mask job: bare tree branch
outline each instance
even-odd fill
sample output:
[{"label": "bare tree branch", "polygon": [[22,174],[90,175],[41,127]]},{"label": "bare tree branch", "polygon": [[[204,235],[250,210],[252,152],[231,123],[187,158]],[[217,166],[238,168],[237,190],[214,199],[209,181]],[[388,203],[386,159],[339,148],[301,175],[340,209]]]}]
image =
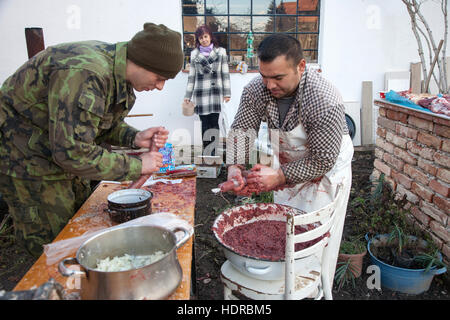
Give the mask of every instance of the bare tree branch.
[{"label": "bare tree branch", "polygon": [[428,73],[427,70],[422,44],[419,33],[418,34],[417,27],[417,22],[412,4],[407,0],[402,0],[403,2],[406,6],[411,19],[411,24],[412,30],[417,42],[418,46],[418,51],[421,62],[423,76],[426,77]]},{"label": "bare tree branch", "polygon": [[442,92],[446,93],[450,93],[450,86],[448,82],[447,66],[446,55],[446,50],[448,38],[448,13],[447,15],[448,0],[443,0],[445,1],[441,1],[441,8],[444,18],[444,38],[443,36],[444,42],[442,52],[442,63],[444,72],[443,73],[443,88]]},{"label": "bare tree branch", "polygon": [[[421,34],[427,45],[429,56],[429,61],[432,61],[433,57],[432,55],[433,53],[430,43],[426,35],[422,29],[418,26],[416,24],[417,29]],[[434,80],[440,89],[441,85],[441,80],[442,79],[438,80],[434,70],[433,69],[432,75]]]},{"label": "bare tree branch", "polygon": [[[421,5],[428,0],[402,0],[406,7],[411,19],[411,26],[417,42],[419,55],[421,59],[425,85],[425,89],[428,90],[430,81],[432,76],[437,85],[440,93],[449,93],[450,89],[448,82],[446,63],[446,49],[448,34],[448,21],[447,8],[448,0],[436,0],[432,2],[440,3],[440,5],[444,20],[444,32],[443,39],[439,42],[439,49],[436,45],[433,33],[425,17],[421,11]],[[425,64],[425,59],[422,42],[422,36],[426,43],[429,53],[430,69],[428,73]],[[436,76],[434,68],[437,63],[438,76]],[[425,32],[422,28],[422,25],[425,29]]]}]

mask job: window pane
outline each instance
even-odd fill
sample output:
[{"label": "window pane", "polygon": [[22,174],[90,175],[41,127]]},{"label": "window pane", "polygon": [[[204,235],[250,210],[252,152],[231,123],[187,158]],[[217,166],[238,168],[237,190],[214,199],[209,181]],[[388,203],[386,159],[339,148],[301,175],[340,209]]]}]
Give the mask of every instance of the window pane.
[{"label": "window pane", "polygon": [[192,34],[184,34],[184,46],[185,52],[189,51],[189,48],[191,51],[194,47],[195,49],[195,36]]},{"label": "window pane", "polygon": [[298,17],[298,31],[303,32],[318,32],[319,30],[318,21],[318,17],[316,16],[301,16],[303,17]]},{"label": "window pane", "polygon": [[264,16],[266,17],[253,17],[253,31],[256,32],[273,32],[274,30],[274,24],[273,22],[274,18],[269,16]]},{"label": "window pane", "polygon": [[203,0],[183,0],[182,3],[183,14],[204,14],[204,11]]},{"label": "window pane", "polygon": [[317,0],[299,0],[299,12],[301,12],[311,14],[315,13],[316,10],[318,14],[319,7],[318,5],[319,1]]},{"label": "window pane", "polygon": [[276,32],[295,32],[296,30],[296,17],[289,17],[277,16],[276,19]]},{"label": "window pane", "polygon": [[213,32],[226,32],[228,29],[228,17],[226,16],[207,16],[206,19],[206,24],[210,27]]},{"label": "window pane", "polygon": [[297,10],[297,2],[293,1],[289,2],[285,2],[282,0],[276,0],[276,13],[279,14],[296,14]]},{"label": "window pane", "polygon": [[231,34],[230,37],[230,50],[241,50],[246,49],[247,45],[246,38],[247,40],[247,34]]},{"label": "window pane", "polygon": [[206,13],[209,14],[228,14],[227,4],[227,0],[206,0]]},{"label": "window pane", "polygon": [[315,51],[318,47],[318,38],[317,34],[299,34],[297,39],[299,40],[304,50],[309,49],[315,49]]},{"label": "window pane", "polygon": [[240,61],[245,61],[246,51],[230,51],[229,56],[229,61],[231,65],[231,68],[234,68],[233,70],[237,70],[235,68],[236,68]]},{"label": "window pane", "polygon": [[198,27],[204,23],[210,27],[220,46],[227,50],[230,66],[243,60],[248,64],[250,69],[255,69],[256,57],[250,59],[246,57],[247,53],[247,37],[249,30],[253,31],[254,39],[253,46],[256,54],[257,49],[263,38],[272,33],[288,33],[297,38],[302,44],[304,55],[308,62],[317,62],[318,56],[318,47],[320,4],[320,0],[182,0],[184,43],[185,56],[194,48],[195,44],[193,34]]},{"label": "window pane", "polygon": [[264,38],[265,37],[268,35],[264,35],[258,34],[254,36],[254,44],[253,44],[255,55],[257,54],[257,50],[259,46],[259,45]]},{"label": "window pane", "polygon": [[200,17],[192,16],[184,16],[183,19],[183,24],[184,32],[195,32],[197,28],[198,27],[203,24],[204,20],[204,18],[199,16]]},{"label": "window pane", "polygon": [[230,10],[230,14],[251,14],[251,5],[250,0],[229,0]]},{"label": "window pane", "polygon": [[274,13],[274,1],[272,0],[253,0],[253,12],[251,13],[259,15],[262,14],[270,14]]},{"label": "window pane", "polygon": [[303,53],[305,60],[309,63],[317,63],[318,61],[318,57],[317,51],[304,51]]},{"label": "window pane", "polygon": [[250,16],[242,16],[244,17],[238,16],[231,16],[230,19],[230,32],[243,32],[247,33],[251,30],[250,27],[251,21]]},{"label": "window pane", "polygon": [[221,34],[214,34],[214,35],[218,41],[220,47],[222,47],[226,49],[228,48],[228,38],[227,34],[223,33],[219,33]]}]

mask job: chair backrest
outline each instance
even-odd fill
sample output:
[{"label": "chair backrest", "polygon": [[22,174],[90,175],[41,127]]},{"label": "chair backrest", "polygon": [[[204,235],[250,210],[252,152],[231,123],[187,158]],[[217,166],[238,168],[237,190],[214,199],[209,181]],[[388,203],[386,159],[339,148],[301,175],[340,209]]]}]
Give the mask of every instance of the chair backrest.
[{"label": "chair backrest", "polygon": [[[285,290],[286,300],[295,295],[295,259],[301,258],[315,254],[322,257],[322,252],[328,241],[329,236],[332,231],[334,221],[336,220],[334,212],[341,197],[343,187],[342,184],[338,184],[333,201],[320,209],[302,214],[287,214],[286,227],[285,267],[285,273],[286,279]],[[295,244],[313,240],[321,237],[321,239],[314,244],[301,250],[295,251]],[[314,228],[305,232],[295,235],[295,226],[301,226],[306,227],[312,224]]]}]

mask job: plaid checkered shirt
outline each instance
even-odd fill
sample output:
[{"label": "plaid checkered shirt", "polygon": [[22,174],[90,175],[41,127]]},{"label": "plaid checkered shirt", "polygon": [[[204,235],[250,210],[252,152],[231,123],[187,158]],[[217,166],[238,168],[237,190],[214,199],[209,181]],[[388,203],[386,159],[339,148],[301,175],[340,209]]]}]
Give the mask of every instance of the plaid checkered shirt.
[{"label": "plaid checkered shirt", "polygon": [[[257,137],[261,122],[267,122],[268,129],[279,129],[286,132],[292,131],[301,122],[307,135],[307,146],[308,150],[305,156],[299,160],[283,164],[280,166],[286,178],[286,184],[296,184],[312,180],[323,175],[332,169],[339,155],[342,136],[349,133],[345,118],[345,108],[340,94],[332,84],[321,76],[318,72],[307,67],[301,78],[294,101],[289,110],[283,123],[279,124],[279,115],[276,98],[272,96],[263,83],[261,76],[257,76],[244,88],[241,98],[239,107],[226,142],[227,153],[226,158],[226,164],[248,164],[250,158],[249,153],[254,147],[254,141]],[[300,97],[303,89],[303,97],[300,107]]]},{"label": "plaid checkered shirt", "polygon": [[223,100],[223,97],[231,97],[231,91],[230,78],[226,50],[220,47],[214,47],[207,58],[202,53],[201,55],[198,47],[191,52],[190,62],[191,61],[185,98],[192,100],[195,104],[195,113],[201,115],[220,112]]}]

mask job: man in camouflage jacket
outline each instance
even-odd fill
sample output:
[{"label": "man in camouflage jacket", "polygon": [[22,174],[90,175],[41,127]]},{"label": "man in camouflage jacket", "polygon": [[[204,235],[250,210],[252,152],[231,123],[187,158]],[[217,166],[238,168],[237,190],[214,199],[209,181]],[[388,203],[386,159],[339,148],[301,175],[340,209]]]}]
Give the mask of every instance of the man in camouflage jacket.
[{"label": "man in camouflage jacket", "polygon": [[[4,82],[0,90],[0,192],[8,205],[14,224],[16,239],[26,247],[29,252],[36,256],[42,254],[42,245],[51,242],[90,194],[90,180],[114,180],[118,181],[135,180],[141,175],[157,171],[162,164],[162,155],[154,150],[164,145],[169,133],[162,126],[140,131],[123,122],[137,99],[132,91],[162,90],[166,80],[173,78],[180,71],[183,61],[180,34],[162,25],[146,23],[143,30],[136,34],[131,41],[112,44],[96,41],[69,43],[49,47],[29,60]],[[138,157],[111,152],[101,146],[102,143],[135,148],[150,148],[147,152]],[[154,45],[159,42],[166,45]]]}]

